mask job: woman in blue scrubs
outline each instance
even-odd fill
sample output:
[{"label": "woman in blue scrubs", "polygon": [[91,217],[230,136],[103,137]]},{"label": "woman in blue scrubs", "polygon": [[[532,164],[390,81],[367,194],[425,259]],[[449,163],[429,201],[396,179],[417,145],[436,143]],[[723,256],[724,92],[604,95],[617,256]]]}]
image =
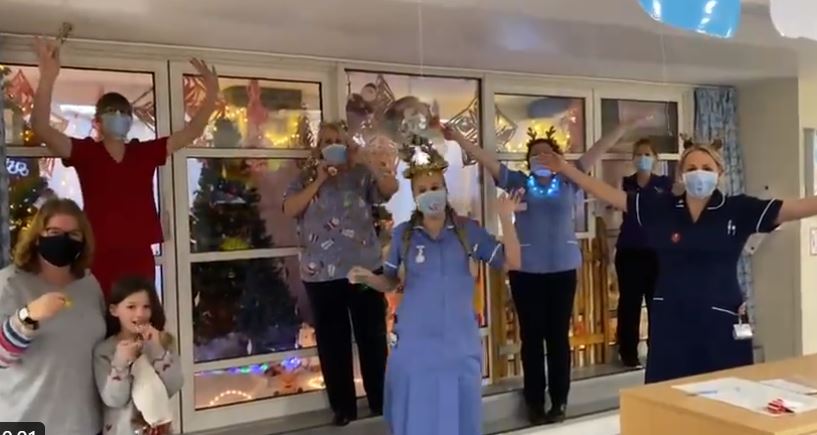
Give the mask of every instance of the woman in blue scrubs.
[{"label": "woman in blue scrubs", "polygon": [[[570,384],[571,362],[569,331],[577,282],[577,269],[582,265],[582,256],[576,236],[574,215],[578,189],[575,184],[536,163],[536,157],[548,152],[563,153],[564,151],[553,137],[554,129],[545,137],[533,137],[527,144],[527,160],[531,173],[511,170],[497,159],[497,155],[474,144],[453,129],[447,128],[443,132],[448,140],[456,140],[463,150],[479,162],[493,177],[497,186],[506,191],[524,190],[524,204],[516,215],[516,225],[522,248],[522,268],[509,273],[510,286],[519,321],[521,344],[521,355],[524,374],[524,393],[529,421],[534,425],[564,421]],[[577,162],[578,167],[588,170],[639,121],[623,124],[593,145]],[[545,414],[545,392],[547,388],[551,399],[551,409]]]},{"label": "woman in blue scrubs", "polygon": [[387,365],[384,414],[392,435],[476,435],[482,433],[481,400],[482,348],[473,300],[475,281],[470,268],[471,259],[484,262],[495,268],[517,269],[521,262],[521,251],[513,223],[513,213],[520,199],[506,196],[499,200],[499,215],[505,242],[501,244],[474,220],[458,216],[448,203],[444,172],[448,164],[432,146],[428,144],[414,147],[403,176],[410,179],[417,207],[410,220],[396,226],[382,276],[356,266],[350,273],[350,279],[381,291],[391,291],[399,285],[398,271],[402,266],[404,274],[404,296],[398,308],[394,332],[398,336]]},{"label": "woman in blue scrubs", "polygon": [[[638,345],[640,341],[640,326],[643,300],[646,300],[648,315],[650,310],[658,272],[658,259],[654,250],[648,246],[646,235],[633,214],[624,213],[616,248],[615,263],[619,286],[619,296],[617,314],[617,339],[621,363],[628,367],[641,367],[638,355]],[[637,172],[622,179],[622,188],[625,192],[634,193],[644,191],[667,192],[672,191],[673,183],[669,176],[658,175],[653,172],[656,162],[657,153],[650,139],[640,139],[633,145],[633,162]]]},{"label": "woman in blue scrubs", "polygon": [[553,153],[541,156],[538,162],[569,179],[591,194],[619,209],[634,215],[638,223],[644,230],[659,259],[659,276],[652,308],[650,331],[650,349],[647,360],[646,381],[652,383],[736,367],[753,363],[751,336],[742,336],[734,332],[746,308],[737,277],[737,264],[748,237],[754,233],[771,231],[783,223],[817,215],[817,197],[788,200],[765,200],[745,195],[726,196],[717,189],[719,178],[723,175],[724,165],[718,150],[720,144],[704,145],[687,142],[679,164],[685,191],[679,195],[667,192],[643,191],[629,194],[588,175]]}]

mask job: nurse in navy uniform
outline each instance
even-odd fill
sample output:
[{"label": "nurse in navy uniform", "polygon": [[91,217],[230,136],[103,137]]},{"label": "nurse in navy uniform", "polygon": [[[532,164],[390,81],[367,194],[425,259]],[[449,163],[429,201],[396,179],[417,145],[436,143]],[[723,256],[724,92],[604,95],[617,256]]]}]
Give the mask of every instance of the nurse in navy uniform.
[{"label": "nurse in navy uniform", "polygon": [[679,167],[686,192],[678,195],[666,192],[643,191],[629,194],[581,171],[553,152],[540,156],[539,161],[548,168],[568,178],[589,193],[617,208],[632,214],[645,231],[659,258],[659,276],[652,308],[646,382],[652,383],[753,364],[751,336],[736,334],[746,307],[737,277],[737,264],[745,243],[750,235],[760,232],[770,232],[783,223],[817,215],[817,197],[786,200],[765,200],[746,195],[726,196],[716,188],[725,168],[719,153],[720,144],[704,145],[686,141]]},{"label": "nurse in navy uniform", "polygon": [[[628,367],[640,367],[641,363],[638,356],[638,345],[640,341],[640,329],[642,305],[645,300],[649,315],[658,273],[658,259],[654,250],[648,245],[646,234],[638,223],[634,214],[624,212],[616,247],[615,264],[619,287],[619,297],[617,311],[617,340],[620,359],[622,364]],[[673,186],[672,178],[664,175],[658,175],[653,172],[656,162],[657,153],[651,141],[647,138],[636,141],[633,147],[633,163],[637,170],[634,174],[623,178],[622,187],[625,192],[634,193],[645,191],[661,193],[671,191]]]}]

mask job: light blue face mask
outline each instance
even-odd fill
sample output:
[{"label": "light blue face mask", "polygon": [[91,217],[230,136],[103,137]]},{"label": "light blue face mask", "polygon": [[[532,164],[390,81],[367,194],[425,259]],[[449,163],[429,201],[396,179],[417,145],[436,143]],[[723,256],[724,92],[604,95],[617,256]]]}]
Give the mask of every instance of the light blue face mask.
[{"label": "light blue face mask", "polygon": [[439,216],[445,212],[447,201],[447,192],[441,189],[439,190],[427,191],[418,195],[415,199],[418,210],[425,215]]},{"label": "light blue face mask", "polygon": [[695,198],[706,198],[712,195],[717,187],[718,181],[718,174],[712,171],[702,170],[694,170],[683,174],[683,180],[687,194]]},{"label": "light blue face mask", "polygon": [[102,131],[103,135],[119,139],[124,141],[126,138],[132,124],[132,116],[116,112],[117,113],[106,113],[100,116]]},{"label": "light blue face mask", "polygon": [[335,165],[341,165],[347,163],[347,146],[343,144],[331,144],[324,147],[321,152],[324,158],[328,164]]},{"label": "light blue face mask", "polygon": [[539,177],[549,177],[552,175],[552,171],[541,164],[537,162],[529,162],[531,173]]},{"label": "light blue face mask", "polygon": [[651,172],[653,168],[655,160],[654,156],[643,155],[636,157],[635,162],[636,169],[640,172]]}]

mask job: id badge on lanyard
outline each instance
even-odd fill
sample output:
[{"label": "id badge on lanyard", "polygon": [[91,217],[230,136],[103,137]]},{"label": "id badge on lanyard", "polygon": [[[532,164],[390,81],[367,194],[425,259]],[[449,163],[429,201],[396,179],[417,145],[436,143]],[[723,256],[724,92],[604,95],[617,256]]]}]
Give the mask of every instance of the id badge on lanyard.
[{"label": "id badge on lanyard", "polygon": [[733,325],[733,338],[740,341],[745,340],[749,340],[753,338],[753,330],[751,324],[748,323],[744,323],[744,316],[739,315],[737,324]]}]

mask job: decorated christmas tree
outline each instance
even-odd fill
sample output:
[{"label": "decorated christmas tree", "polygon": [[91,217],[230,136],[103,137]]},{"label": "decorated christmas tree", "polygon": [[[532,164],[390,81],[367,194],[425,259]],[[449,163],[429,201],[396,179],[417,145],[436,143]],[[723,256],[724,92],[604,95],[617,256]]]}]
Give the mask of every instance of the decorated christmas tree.
[{"label": "decorated christmas tree", "polygon": [[20,234],[20,231],[26,227],[36,213],[42,201],[54,194],[48,187],[48,180],[40,175],[38,158],[6,158],[5,163],[9,180],[8,198],[9,204],[9,225],[10,241],[12,249]]},{"label": "decorated christmas tree", "polygon": [[[296,314],[294,299],[289,293],[282,259],[273,258],[195,263],[193,267],[194,332],[196,344],[204,349],[195,356],[197,361],[213,358],[224,358],[294,349],[296,345],[301,322]],[[247,164],[243,160],[223,159],[209,159],[204,162],[190,217],[191,237],[191,251],[196,252],[226,251],[273,248],[272,239],[266,232],[264,221],[260,218],[258,206],[260,196],[250,182]],[[229,350],[208,351],[207,346],[225,340],[231,341]]]}]

